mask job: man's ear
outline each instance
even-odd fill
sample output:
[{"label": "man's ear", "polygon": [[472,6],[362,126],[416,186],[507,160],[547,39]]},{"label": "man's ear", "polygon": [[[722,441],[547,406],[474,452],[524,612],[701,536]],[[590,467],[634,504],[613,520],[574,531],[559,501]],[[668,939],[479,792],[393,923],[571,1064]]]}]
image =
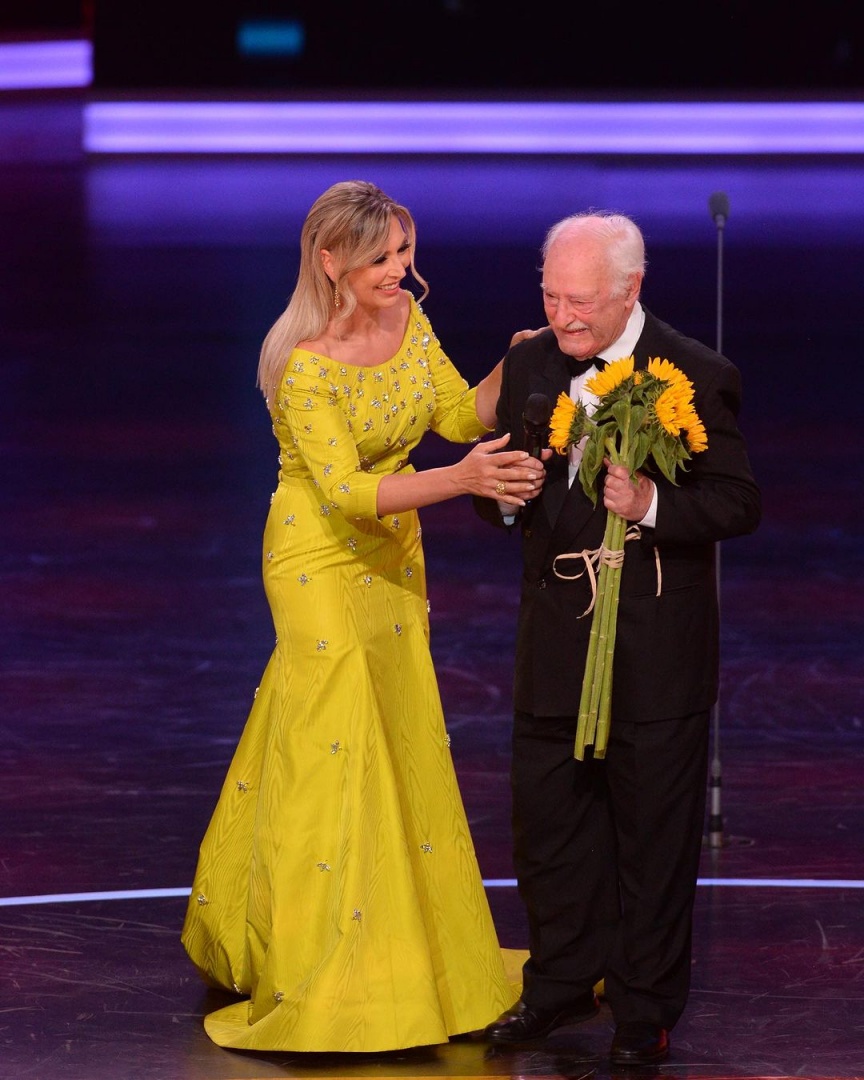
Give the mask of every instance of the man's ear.
[{"label": "man's ear", "polygon": [[639,273],[630,274],[626,297],[628,303],[635,303],[639,296],[641,290],[641,286],[643,278],[643,274]]}]

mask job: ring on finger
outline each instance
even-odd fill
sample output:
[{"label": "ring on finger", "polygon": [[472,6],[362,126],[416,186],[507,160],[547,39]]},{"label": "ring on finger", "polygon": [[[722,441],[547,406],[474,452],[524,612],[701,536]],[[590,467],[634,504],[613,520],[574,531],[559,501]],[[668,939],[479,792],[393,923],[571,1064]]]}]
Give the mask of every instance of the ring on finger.
[{"label": "ring on finger", "polygon": [[499,480],[496,485],[495,490],[498,496],[503,496],[506,492],[506,485],[504,481]]}]

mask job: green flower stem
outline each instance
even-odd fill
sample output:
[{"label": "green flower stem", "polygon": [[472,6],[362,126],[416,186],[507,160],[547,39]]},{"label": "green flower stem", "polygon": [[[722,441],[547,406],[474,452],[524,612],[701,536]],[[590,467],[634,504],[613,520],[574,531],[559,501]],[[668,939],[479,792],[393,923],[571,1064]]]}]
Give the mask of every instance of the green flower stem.
[{"label": "green flower stem", "polygon": [[[593,614],[580,703],[574,754],[578,760],[583,760],[586,745],[594,745],[594,758],[601,758],[605,755],[611,711],[612,666],[617,626],[617,614],[621,568],[603,561],[599,570],[597,582],[597,597]],[[607,517],[603,546],[606,551],[620,551],[623,547],[627,524],[618,514],[610,513]]]},{"label": "green flower stem", "polygon": [[[602,662],[602,678],[600,699],[595,730],[594,747],[594,758],[605,758],[611,717],[613,661],[617,630],[617,619],[622,567],[618,565],[602,568],[607,572],[603,587],[608,594],[605,612],[607,624],[603,636],[605,652]],[[624,545],[627,526],[627,521],[616,514],[610,514],[607,523],[605,543],[610,551],[621,551]]]},{"label": "green flower stem", "polygon": [[[593,614],[577,726],[574,755],[579,760],[584,760],[585,747],[592,744],[594,759],[605,757],[611,714],[612,671],[617,625],[617,617],[621,570],[621,566],[611,566],[604,559],[601,563],[597,581],[597,596]],[[630,408],[620,419],[618,433],[606,440],[605,452],[612,463],[628,465]],[[626,520],[619,515],[609,512],[607,516],[603,542],[604,552],[618,552],[623,549],[627,526]]]},{"label": "green flower stem", "polygon": [[[587,745],[594,745],[597,715],[600,707],[605,649],[605,634],[608,623],[606,608],[609,595],[605,585],[609,569],[601,562],[597,577],[595,602],[592,616],[578,718],[575,756],[580,760],[584,759],[584,750]],[[604,538],[604,548],[609,534],[610,523],[608,517]]]},{"label": "green flower stem", "polygon": [[585,746],[593,744],[596,724],[596,704],[595,693],[599,694],[599,687],[596,682],[595,671],[599,649],[600,625],[599,612],[604,598],[600,584],[602,574],[598,575],[597,594],[590,633],[579,709],[574,756],[579,760],[584,760]]}]

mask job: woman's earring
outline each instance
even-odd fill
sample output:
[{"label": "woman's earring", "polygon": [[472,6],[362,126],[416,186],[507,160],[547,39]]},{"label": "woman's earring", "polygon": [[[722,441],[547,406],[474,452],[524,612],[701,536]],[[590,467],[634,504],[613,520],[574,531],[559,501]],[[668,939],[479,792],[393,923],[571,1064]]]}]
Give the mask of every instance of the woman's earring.
[{"label": "woman's earring", "polygon": [[333,300],[335,309],[338,310],[341,308],[343,302],[336,283],[334,281],[333,286]]}]

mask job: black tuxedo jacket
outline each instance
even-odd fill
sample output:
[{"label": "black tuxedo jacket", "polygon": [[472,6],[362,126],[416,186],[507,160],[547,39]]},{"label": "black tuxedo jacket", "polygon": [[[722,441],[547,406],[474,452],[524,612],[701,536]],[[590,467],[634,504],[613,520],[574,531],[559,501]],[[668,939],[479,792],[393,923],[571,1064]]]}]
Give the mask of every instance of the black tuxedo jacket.
[{"label": "black tuxedo jacket", "polygon": [[[715,563],[715,543],[754,531],[761,517],[760,495],[737,422],[741,391],[739,371],[725,358],[646,312],[646,322],[634,352],[637,369],[658,356],[675,364],[694,384],[694,406],[706,429],[708,449],[694,455],[674,486],[648,464],[658,493],[656,528],[641,528],[641,537],[625,544],[615,648],[612,717],[640,721],[677,717],[710,708],[717,696],[719,664],[719,626]],[[514,676],[514,708],[539,716],[575,716],[578,712],[592,614],[583,615],[592,598],[588,573],[575,580],[562,580],[552,569],[556,556],[600,547],[607,515],[602,503],[603,469],[598,479],[599,491],[596,507],[584,493],[577,477],[568,489],[568,457],[556,453],[546,465],[547,478],[542,493],[518,517],[524,557]],[[553,404],[571,385],[567,361],[550,329],[511,348],[504,361],[496,434],[512,433],[507,449],[524,447],[523,410],[529,394],[544,393]],[[474,499],[478,514],[495,525],[504,526],[495,500]],[[576,559],[557,564],[564,573],[577,574],[583,564]]]}]

